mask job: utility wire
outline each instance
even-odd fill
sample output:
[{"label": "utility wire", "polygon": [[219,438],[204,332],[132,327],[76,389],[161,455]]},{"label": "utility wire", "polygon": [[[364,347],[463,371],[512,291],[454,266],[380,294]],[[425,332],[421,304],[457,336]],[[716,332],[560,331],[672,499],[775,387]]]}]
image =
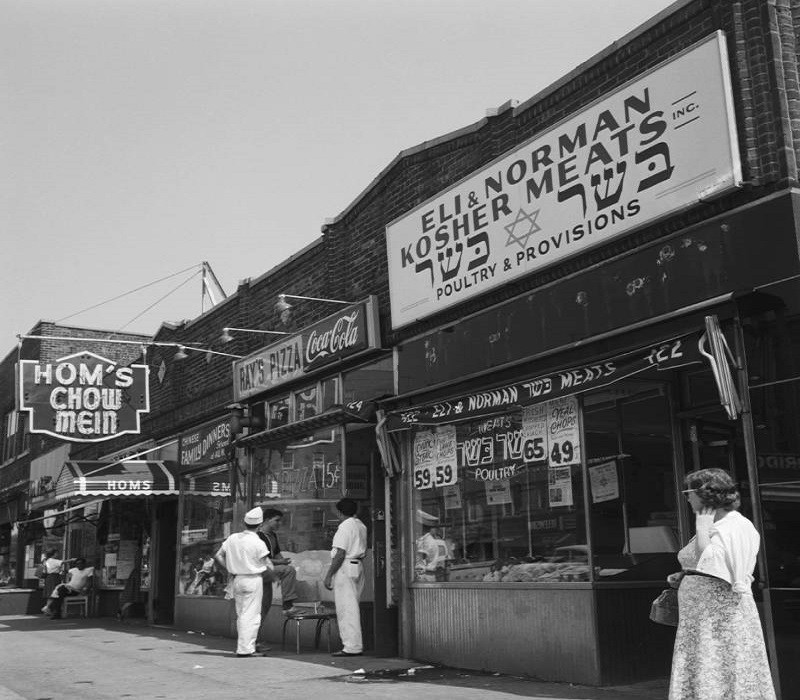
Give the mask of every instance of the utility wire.
[{"label": "utility wire", "polygon": [[[203,265],[199,263],[149,283],[104,301],[98,303],[71,314],[55,321],[55,324],[99,307],[122,298],[129,295],[163,281],[187,272]],[[197,275],[193,275],[190,279]]]},{"label": "utility wire", "polygon": [[202,270],[198,270],[192,275],[177,286],[158,299],[152,304],[131,319],[114,333],[119,333],[128,326],[166,298],[177,291],[197,276],[201,274]]}]

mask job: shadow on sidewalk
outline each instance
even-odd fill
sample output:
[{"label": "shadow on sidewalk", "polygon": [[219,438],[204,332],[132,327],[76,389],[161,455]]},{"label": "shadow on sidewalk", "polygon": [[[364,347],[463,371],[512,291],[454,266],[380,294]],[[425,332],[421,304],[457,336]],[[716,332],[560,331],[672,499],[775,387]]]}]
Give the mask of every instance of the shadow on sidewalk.
[{"label": "shadow on sidewalk", "polygon": [[[623,686],[612,686],[599,688],[565,683],[548,682],[533,678],[480,672],[430,665],[409,659],[389,658],[366,655],[352,658],[331,657],[330,654],[306,649],[298,656],[291,647],[283,651],[279,645],[272,644],[268,657],[318,665],[331,669],[330,682],[335,683],[350,683],[359,685],[382,684],[428,684],[451,687],[456,696],[458,688],[471,689],[482,689],[488,692],[502,692],[528,698],[560,698],[564,700],[661,700],[667,697],[668,679],[662,679]],[[44,616],[0,616],[0,634],[11,632],[44,632],[69,635],[92,629],[136,636],[141,639],[141,651],[156,650],[148,645],[148,639],[174,640],[194,647],[181,653],[207,657],[230,657],[234,655],[235,640],[160,625],[151,626],[141,619],[119,621],[114,618],[69,618],[52,620]],[[114,643],[110,639],[102,643]]]}]

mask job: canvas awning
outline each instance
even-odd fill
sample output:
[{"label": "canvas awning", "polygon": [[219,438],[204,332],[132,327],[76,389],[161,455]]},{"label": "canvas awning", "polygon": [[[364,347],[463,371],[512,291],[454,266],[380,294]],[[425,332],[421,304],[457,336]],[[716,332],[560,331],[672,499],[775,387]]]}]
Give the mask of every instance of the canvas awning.
[{"label": "canvas awning", "polygon": [[57,501],[72,497],[123,496],[151,496],[178,495],[179,481],[177,463],[164,461],[124,460],[116,462],[86,461],[66,461],[56,484],[55,497]]}]

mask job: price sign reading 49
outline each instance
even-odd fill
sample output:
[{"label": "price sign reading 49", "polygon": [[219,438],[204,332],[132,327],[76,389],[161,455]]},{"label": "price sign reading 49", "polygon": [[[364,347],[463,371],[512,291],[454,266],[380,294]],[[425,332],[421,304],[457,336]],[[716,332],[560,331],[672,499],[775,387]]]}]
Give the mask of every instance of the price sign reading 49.
[{"label": "price sign reading 49", "polygon": [[447,464],[425,465],[414,468],[414,485],[416,489],[421,490],[436,487],[440,487],[452,485],[457,482],[457,468],[455,463],[445,463]]}]

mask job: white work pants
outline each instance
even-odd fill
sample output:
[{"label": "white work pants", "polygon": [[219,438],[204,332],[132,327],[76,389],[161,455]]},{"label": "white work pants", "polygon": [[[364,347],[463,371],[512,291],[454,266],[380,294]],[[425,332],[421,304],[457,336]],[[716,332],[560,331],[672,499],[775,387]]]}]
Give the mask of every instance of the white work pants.
[{"label": "white work pants", "polygon": [[262,577],[260,573],[251,575],[236,575],[233,582],[233,593],[237,618],[237,654],[251,654],[255,652],[257,636],[261,620],[261,607],[263,591]]},{"label": "white work pants", "polygon": [[359,563],[355,564],[346,559],[333,578],[333,588],[339,633],[343,643],[343,651],[350,653],[361,653],[363,649],[359,601],[364,585],[364,578],[363,565]]}]

